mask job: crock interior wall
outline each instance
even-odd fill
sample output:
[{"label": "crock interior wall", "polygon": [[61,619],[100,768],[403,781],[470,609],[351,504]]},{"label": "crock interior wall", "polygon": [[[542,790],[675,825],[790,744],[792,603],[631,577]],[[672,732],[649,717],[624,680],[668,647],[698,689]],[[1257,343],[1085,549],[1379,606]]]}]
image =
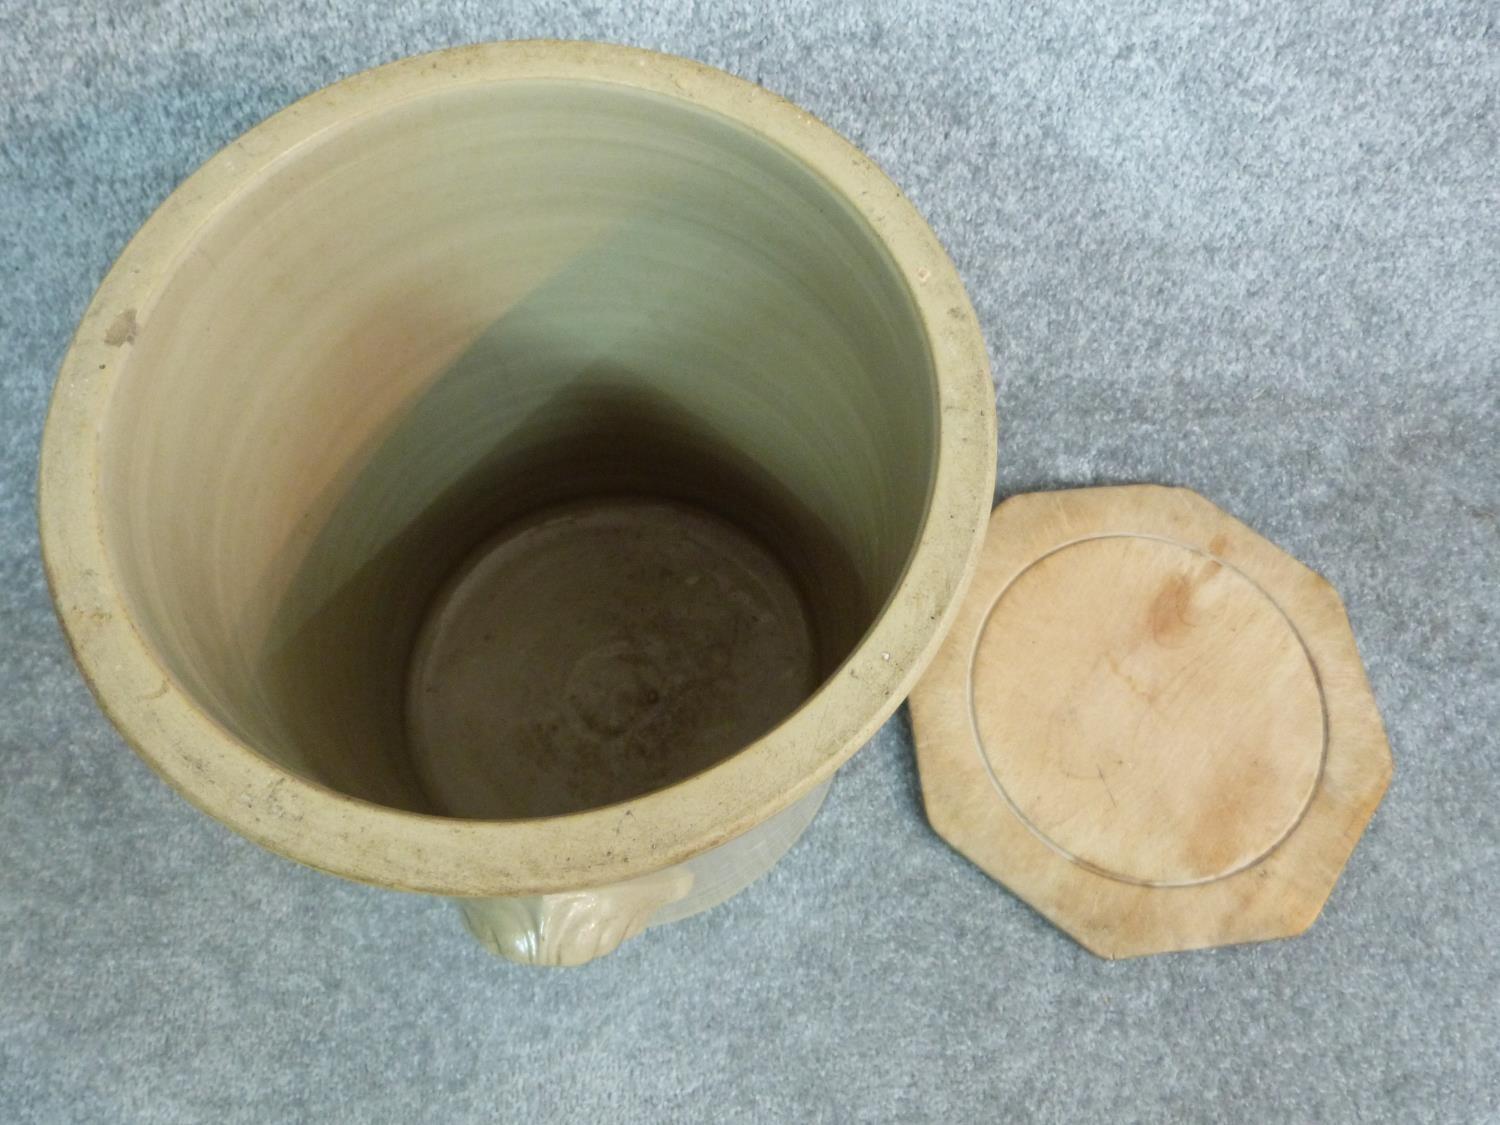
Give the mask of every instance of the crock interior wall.
[{"label": "crock interior wall", "polygon": [[366,114],[301,144],[236,193],[191,240],[151,307],[127,311],[134,336],[121,344],[101,455],[103,531],[115,574],[145,641],[201,709],[264,755],[343,792],[395,807],[431,811],[405,756],[403,704],[407,661],[425,606],[464,557],[508,520],[552,502],[611,493],[671,495],[706,505],[757,534],[781,556],[802,587],[829,673],[851,652],[895,587],[919,535],[933,471],[935,416],[932,368],[909,290],[875,233],[820,177],[779,148],[730,120],[657,95],[596,83],[512,82],[458,88]]}]

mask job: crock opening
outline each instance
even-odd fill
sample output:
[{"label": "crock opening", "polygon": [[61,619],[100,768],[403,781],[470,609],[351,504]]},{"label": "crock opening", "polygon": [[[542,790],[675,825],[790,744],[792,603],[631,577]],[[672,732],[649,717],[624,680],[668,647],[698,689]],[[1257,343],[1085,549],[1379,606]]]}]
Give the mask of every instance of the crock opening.
[{"label": "crock opening", "polygon": [[[495,819],[548,815],[637,797],[714,764],[795,709],[854,649],[896,587],[920,535],[934,471],[936,394],[924,330],[900,272],[871,228],[820,177],[780,148],[724,117],[666,97],[607,83],[530,80],[462,86],[369,113],[306,141],[228,199],[192,241],[150,307],[132,311],[129,356],[113,387],[100,454],[103,535],[115,577],[144,641],[198,707],[270,760],[341,792],[401,810]],[[514,730],[488,721],[483,706],[438,724],[408,705],[433,668],[419,659],[455,593],[494,548],[551,521],[604,511],[645,513],[660,542],[632,556],[643,576],[600,600],[596,640],[514,695],[507,714],[538,726],[522,757]],[[722,591],[637,645],[609,634],[608,606],[631,606],[636,626],[696,573]],[[632,669],[665,666],[694,686],[699,724],[661,724],[662,739],[609,732],[672,700]],[[538,611],[536,621],[487,655],[496,693],[549,639],[579,625]],[[586,580],[569,599],[558,555],[544,553],[539,589],[574,611],[612,574],[578,568]],[[691,676],[707,638],[735,655],[716,679]],[[546,724],[576,721],[604,731],[595,745],[547,739]],[[786,673],[744,691],[749,666]],[[600,541],[580,536],[581,561]]]}]

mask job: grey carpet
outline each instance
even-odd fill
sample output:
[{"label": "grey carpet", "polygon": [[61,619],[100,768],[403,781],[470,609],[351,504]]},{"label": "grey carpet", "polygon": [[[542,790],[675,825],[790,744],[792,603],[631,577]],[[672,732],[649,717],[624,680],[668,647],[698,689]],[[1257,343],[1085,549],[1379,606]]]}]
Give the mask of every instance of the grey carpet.
[{"label": "grey carpet", "polygon": [[[1497,258],[1497,38],[1495,8],[1482,2],[1274,4],[883,2],[782,4],[477,2],[49,5],[0,0],[0,1122],[1181,1120],[1500,1121],[1498,613],[1500,574],[1500,262]],[[38,565],[32,501],[35,451],[54,368],[95,284],[126,239],[184,175],[233,136],[295,97],[362,67],[452,42],[545,35],[618,40],[691,55],[782,91],[857,141],[903,185],[952,250],[981,316],[1000,381],[1000,492],[1097,482],[1164,481],[1195,487],[1326,574],[1345,596],[1397,756],[1395,782],[1316,927],[1298,941],[1113,964],[1092,958],[947,848],[924,826],[904,715],[844,769],[824,814],[776,872],[725,907],[634,941],[609,960],[569,974],[526,971],[488,960],[445,904],[345,884],[268,855],[189,809],[129,753],[92,705],[53,622]]]}]

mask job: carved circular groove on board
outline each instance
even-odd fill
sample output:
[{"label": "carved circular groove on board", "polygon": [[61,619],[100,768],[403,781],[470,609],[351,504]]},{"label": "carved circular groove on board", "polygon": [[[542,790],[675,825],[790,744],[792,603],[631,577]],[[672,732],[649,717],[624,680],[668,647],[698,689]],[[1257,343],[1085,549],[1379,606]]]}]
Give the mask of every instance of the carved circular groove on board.
[{"label": "carved circular groove on board", "polygon": [[1260,862],[1297,827],[1318,785],[1327,743],[1326,707],[1317,670],[1295,626],[1270,594],[1233,566],[1199,548],[1151,535],[1105,533],[1062,544],[1025,567],[993,599],[976,638],[966,679],[974,738],[997,790],[1030,831],[1071,862],[1117,881],[1155,887],[1192,886],[1224,878]]}]

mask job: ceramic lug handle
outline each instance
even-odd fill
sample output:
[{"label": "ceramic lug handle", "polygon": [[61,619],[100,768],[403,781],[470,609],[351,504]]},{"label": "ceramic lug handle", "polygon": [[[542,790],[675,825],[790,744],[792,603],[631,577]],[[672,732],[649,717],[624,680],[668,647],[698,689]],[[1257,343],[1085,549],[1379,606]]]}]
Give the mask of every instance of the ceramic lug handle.
[{"label": "ceramic lug handle", "polygon": [[602,888],[526,897],[461,899],[458,903],[470,932],[491,952],[520,964],[554,967],[578,966],[614,951],[625,940],[643,932],[659,909],[686,897],[695,881],[688,867],[681,865]]}]

